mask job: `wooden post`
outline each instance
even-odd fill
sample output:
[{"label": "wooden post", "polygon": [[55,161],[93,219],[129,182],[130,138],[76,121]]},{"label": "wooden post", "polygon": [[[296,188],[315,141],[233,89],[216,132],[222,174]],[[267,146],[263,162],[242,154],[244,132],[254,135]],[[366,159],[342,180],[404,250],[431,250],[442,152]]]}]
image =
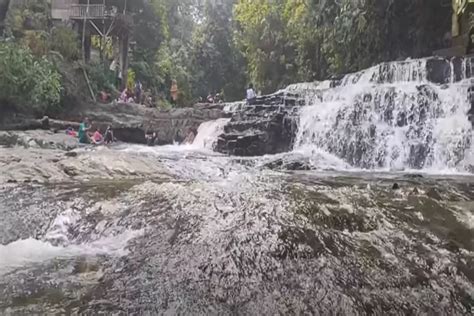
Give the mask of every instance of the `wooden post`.
[{"label": "wooden post", "polygon": [[[103,28],[102,29],[102,33],[100,47],[100,54],[101,62],[105,65],[105,57],[106,43],[106,39],[105,20],[105,10],[104,12],[104,16],[102,20],[102,24]],[[104,11],[106,3],[105,0],[103,0],[103,1]],[[105,66],[104,68],[105,71]]]},{"label": "wooden post", "polygon": [[90,0],[87,1],[86,13],[84,16],[82,28],[82,42],[83,54],[83,58],[84,66],[86,63],[86,33],[87,17],[89,13],[89,10]]},{"label": "wooden post", "polygon": [[119,38],[120,44],[119,43],[120,51],[120,62],[122,74],[122,90],[126,88],[127,87],[128,73],[128,67],[129,59],[128,61],[129,41],[129,36],[128,32],[124,32],[124,33],[120,35],[120,40]]},{"label": "wooden post", "polygon": [[[87,19],[89,12],[89,8],[90,0],[88,0],[86,11],[86,13],[83,20],[82,36],[83,56],[83,63],[84,63],[82,68],[84,76],[91,94],[91,97],[94,102],[96,101],[95,95],[92,88],[87,74],[86,68],[86,27]],[[90,50],[90,46],[89,44],[89,48]]]}]

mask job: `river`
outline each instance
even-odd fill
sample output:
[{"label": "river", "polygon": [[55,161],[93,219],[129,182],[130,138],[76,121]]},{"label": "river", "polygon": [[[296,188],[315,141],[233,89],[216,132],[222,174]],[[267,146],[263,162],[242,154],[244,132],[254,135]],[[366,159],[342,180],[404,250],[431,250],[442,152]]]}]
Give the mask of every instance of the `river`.
[{"label": "river", "polygon": [[[447,142],[468,137],[472,132],[457,112],[465,103],[456,104],[444,118],[456,117],[463,124],[448,140],[441,128],[448,123],[429,117],[418,133],[402,125],[385,124],[377,109],[366,110],[351,133],[360,135],[352,139],[327,122],[356,120],[351,111],[345,119],[335,110],[347,107],[350,94],[329,94],[304,109],[294,150],[283,154],[246,158],[220,155],[209,150],[226,123],[222,120],[203,124],[194,145],[151,147],[124,144],[108,149],[81,149],[76,156],[54,163],[88,173],[78,181],[59,180],[46,183],[1,183],[0,192],[0,314],[11,315],[40,314],[123,315],[191,314],[196,315],[264,315],[287,314],[344,315],[392,315],[409,314],[466,315],[474,312],[474,177],[466,171],[469,148],[442,149],[439,142],[430,142],[431,154],[412,155],[410,150],[398,150],[420,142],[428,130],[436,132],[433,137]],[[43,173],[49,170],[53,180],[57,173],[46,150],[34,151],[35,163],[27,164],[27,150],[0,148],[2,158],[17,152],[26,159],[15,166],[17,175],[39,173],[34,164],[44,164]],[[363,152],[349,151],[365,137],[371,140]],[[361,131],[371,131],[368,117],[376,121],[380,131],[368,136]],[[299,171],[287,167],[302,160],[311,167]],[[406,87],[403,99],[409,100],[414,87]],[[5,171],[5,158],[0,165]],[[439,107],[446,106],[442,98]]]}]

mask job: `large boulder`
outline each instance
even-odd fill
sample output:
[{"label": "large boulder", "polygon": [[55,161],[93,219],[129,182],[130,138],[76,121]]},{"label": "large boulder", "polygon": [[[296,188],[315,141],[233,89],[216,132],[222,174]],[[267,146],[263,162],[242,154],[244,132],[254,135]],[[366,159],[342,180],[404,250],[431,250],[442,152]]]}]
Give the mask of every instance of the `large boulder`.
[{"label": "large boulder", "polygon": [[254,105],[245,105],[241,106],[240,110],[233,114],[230,122],[225,126],[223,134],[219,136],[216,148],[218,152],[231,155],[244,156],[259,156],[267,154],[272,154],[284,152],[291,150],[292,145],[296,132],[296,120],[298,107],[304,104],[304,100],[300,99],[297,95],[284,92],[279,92],[272,95],[259,97]]}]

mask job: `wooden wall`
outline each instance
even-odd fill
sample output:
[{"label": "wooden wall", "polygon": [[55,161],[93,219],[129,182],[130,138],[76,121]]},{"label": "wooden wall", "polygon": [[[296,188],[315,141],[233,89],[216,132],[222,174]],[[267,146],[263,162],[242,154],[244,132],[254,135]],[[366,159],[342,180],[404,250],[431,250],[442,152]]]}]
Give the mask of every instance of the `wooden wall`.
[{"label": "wooden wall", "polygon": [[70,16],[70,11],[71,5],[77,4],[80,2],[77,0],[52,0],[51,9],[52,7],[52,17],[53,19],[62,20],[68,20]]}]

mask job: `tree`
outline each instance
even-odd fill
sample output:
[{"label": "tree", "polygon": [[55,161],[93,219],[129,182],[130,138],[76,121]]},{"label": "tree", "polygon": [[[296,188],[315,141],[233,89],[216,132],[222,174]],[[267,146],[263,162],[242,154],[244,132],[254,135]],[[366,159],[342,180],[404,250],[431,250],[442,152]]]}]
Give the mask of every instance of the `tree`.
[{"label": "tree", "polygon": [[320,80],[336,75],[359,70],[384,61],[431,55],[432,51],[440,47],[444,35],[449,29],[451,12],[444,0],[367,0],[363,1],[345,0],[240,0],[235,7],[235,18],[238,23],[235,38],[248,63],[248,71],[251,78],[267,92],[283,86],[290,82]]},{"label": "tree", "polygon": [[0,106],[7,107],[43,114],[50,108],[59,104],[62,90],[61,77],[52,63],[48,61],[45,57],[39,58],[35,57],[28,48],[25,48],[13,43],[0,42],[0,77]]},{"label": "tree", "polygon": [[238,23],[236,35],[236,40],[247,61],[249,75],[252,81],[264,92],[270,92],[282,87],[291,82],[295,75],[295,71],[293,62],[295,57],[295,48],[292,42],[288,40],[287,26],[283,18],[282,13],[285,7],[285,0],[279,0],[271,1],[261,0],[252,1],[250,0],[242,0],[235,6],[235,18]]},{"label": "tree", "polygon": [[232,12],[234,1],[220,2],[215,2],[207,1],[204,10],[203,18],[193,37],[192,52],[191,50],[192,57],[193,91],[194,95],[206,96],[208,92],[221,93],[223,92],[227,100],[243,99],[246,80],[245,71],[246,69],[244,60],[242,55],[233,42],[233,23]]}]

